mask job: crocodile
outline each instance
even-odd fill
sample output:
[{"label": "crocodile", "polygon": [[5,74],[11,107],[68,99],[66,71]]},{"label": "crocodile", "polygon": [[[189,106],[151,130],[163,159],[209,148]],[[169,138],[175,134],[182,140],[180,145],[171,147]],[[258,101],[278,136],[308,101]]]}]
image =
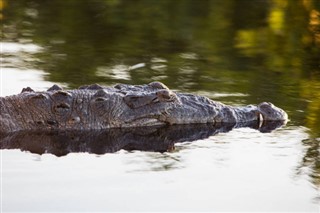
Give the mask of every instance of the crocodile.
[{"label": "crocodile", "polygon": [[265,121],[286,121],[288,117],[287,113],[281,109],[268,102],[263,102],[257,105],[237,106],[230,106],[210,99],[206,97],[194,94],[176,92],[171,90],[161,82],[152,82],[148,84],[140,85],[117,84],[113,86],[107,87],[97,84],[81,86],[77,89],[71,90],[65,90],[61,87],[55,84],[46,91],[35,91],[29,87],[23,88],[20,94],[13,95],[4,97],[0,97],[0,132],[5,133],[26,130],[100,130],[112,128],[141,127],[148,126],[159,126],[180,124],[233,123],[255,121],[261,123]]}]

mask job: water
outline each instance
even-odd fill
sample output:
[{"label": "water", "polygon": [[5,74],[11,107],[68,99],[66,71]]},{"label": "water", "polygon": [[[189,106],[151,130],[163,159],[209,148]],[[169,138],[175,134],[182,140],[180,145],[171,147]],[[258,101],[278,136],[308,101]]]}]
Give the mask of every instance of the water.
[{"label": "water", "polygon": [[319,212],[320,186],[319,148],[320,138],[320,41],[319,37],[320,19],[320,6],[317,0],[303,1],[220,1],[216,0],[206,1],[154,1],[150,0],[134,1],[111,0],[107,1],[61,0],[48,1],[26,0],[12,1],[0,0],[2,26],[1,53],[1,97],[19,93],[23,87],[29,86],[36,90],[45,90],[55,82],[70,90],[84,84],[99,83],[106,86],[119,83],[141,84],[156,80],[161,81],[174,90],[204,95],[218,101],[233,105],[255,104],[264,101],[270,101],[288,112],[290,120],[287,125],[268,133],[263,133],[253,128],[237,128],[211,135],[209,130],[191,128],[202,133],[201,137],[193,135],[187,127],[178,134],[169,134],[170,130],[147,133],[135,140],[112,138],[105,142],[99,138],[92,141],[78,133],[53,140],[33,137],[31,133],[24,136],[25,140],[16,140],[1,146],[1,207],[3,212],[12,211],[201,211],[298,211]]}]

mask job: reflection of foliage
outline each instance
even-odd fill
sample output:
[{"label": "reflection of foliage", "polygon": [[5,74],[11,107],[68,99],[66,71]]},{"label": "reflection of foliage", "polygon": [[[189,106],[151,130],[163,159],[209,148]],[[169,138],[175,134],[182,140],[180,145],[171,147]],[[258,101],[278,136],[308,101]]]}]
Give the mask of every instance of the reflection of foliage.
[{"label": "reflection of foliage", "polygon": [[[306,110],[308,112],[306,117],[305,120],[305,126],[311,129],[316,133],[320,133],[320,127],[319,123],[320,119],[320,81],[315,76],[310,79],[311,80],[305,81],[307,80],[302,80],[301,85],[301,97],[305,98],[308,102]],[[314,136],[320,137],[320,135],[316,135]]]},{"label": "reflection of foliage", "polygon": [[312,181],[315,185],[316,186],[320,188],[320,152],[319,154],[320,147],[319,142],[320,144],[320,140],[319,138],[317,139],[308,139],[303,141],[303,143],[307,149],[306,153],[302,160],[302,167],[305,167],[310,168],[311,172],[310,170],[309,176],[310,175],[312,179]]},{"label": "reflection of foliage", "polygon": [[[314,54],[320,52],[312,46],[313,35],[308,25],[309,14],[315,14],[317,4],[310,1],[300,1],[274,0],[269,2],[239,1],[200,1],[195,4],[193,0],[177,1],[166,0],[160,1],[145,0],[135,1],[114,0],[110,1],[96,0],[88,1],[80,0],[56,0],[52,1],[44,0],[21,0],[8,3],[4,20],[4,25],[14,27],[13,31],[6,30],[5,36],[9,37],[16,36],[32,39],[46,48],[46,53],[39,56],[43,61],[40,67],[51,74],[51,80],[67,82],[74,86],[86,82],[108,81],[113,80],[107,78],[102,79],[94,74],[99,67],[112,67],[118,64],[132,65],[143,62],[148,63],[155,56],[168,60],[166,72],[160,74],[168,77],[167,82],[173,82],[179,77],[177,71],[185,62],[179,62],[181,53],[189,52],[197,54],[199,59],[191,62],[195,69],[189,80],[205,75],[216,77],[214,73],[219,69],[225,69],[237,71],[250,69],[249,64],[262,63],[265,68],[272,70],[290,71],[299,74],[304,60],[309,60],[315,63],[314,68],[318,63]],[[138,72],[131,72],[132,81],[139,83],[141,76]],[[143,75],[153,71],[148,66],[142,70]],[[178,78],[177,86],[181,83]],[[307,47],[307,51],[300,51]]]},{"label": "reflection of foliage", "polygon": [[320,187],[320,127],[319,123],[320,119],[320,82],[318,77],[318,79],[313,75],[309,81],[302,80],[301,85],[301,97],[305,98],[308,102],[306,110],[305,126],[311,129],[311,138],[304,141],[303,142],[307,149],[306,154],[303,159],[302,165],[311,168],[311,172],[310,175],[313,181],[316,186]]},{"label": "reflection of foliage", "polygon": [[2,12],[5,6],[5,4],[4,0],[0,0],[0,20],[4,19],[3,18],[3,16]]}]

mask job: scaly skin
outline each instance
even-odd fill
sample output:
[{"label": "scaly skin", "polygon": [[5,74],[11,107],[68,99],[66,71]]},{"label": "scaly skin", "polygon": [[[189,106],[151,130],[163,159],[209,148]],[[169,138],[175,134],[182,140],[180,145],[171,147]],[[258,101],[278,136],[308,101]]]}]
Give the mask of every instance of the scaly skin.
[{"label": "scaly skin", "polygon": [[250,105],[243,107],[234,107],[213,101],[205,97],[196,95],[180,93],[171,91],[163,84],[159,82],[153,82],[147,85],[131,85],[119,84],[112,87],[103,87],[99,85],[82,86],[79,89],[66,91],[56,85],[43,92],[35,92],[30,88],[24,88],[20,94],[0,98],[0,131],[5,133],[23,130],[49,130],[53,129],[66,130],[86,130],[129,127],[199,123],[232,123],[253,121],[270,120],[278,120],[285,121],[288,117],[286,113],[281,109],[276,107],[270,103],[263,102],[257,106]]}]

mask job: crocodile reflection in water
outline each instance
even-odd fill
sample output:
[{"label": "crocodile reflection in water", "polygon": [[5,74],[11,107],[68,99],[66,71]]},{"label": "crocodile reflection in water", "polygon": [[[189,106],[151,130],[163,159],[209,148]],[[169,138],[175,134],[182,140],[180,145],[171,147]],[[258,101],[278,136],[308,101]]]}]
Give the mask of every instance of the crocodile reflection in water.
[{"label": "crocodile reflection in water", "polygon": [[194,140],[204,139],[222,132],[228,132],[235,128],[247,127],[259,130],[261,132],[270,132],[275,129],[280,127],[285,123],[282,121],[265,121],[262,125],[255,121],[243,123],[237,123],[215,124],[217,125],[207,124],[178,125],[159,127],[159,126],[132,128],[119,128],[103,130],[89,131],[23,131],[0,135],[0,139],[1,149],[19,149],[23,151],[28,151],[39,154],[50,153],[59,156],[63,156],[72,153],[84,152],[98,154],[113,153],[122,149],[130,151],[135,150],[161,152],[169,151],[174,149],[174,144],[179,142],[196,141]]}]

